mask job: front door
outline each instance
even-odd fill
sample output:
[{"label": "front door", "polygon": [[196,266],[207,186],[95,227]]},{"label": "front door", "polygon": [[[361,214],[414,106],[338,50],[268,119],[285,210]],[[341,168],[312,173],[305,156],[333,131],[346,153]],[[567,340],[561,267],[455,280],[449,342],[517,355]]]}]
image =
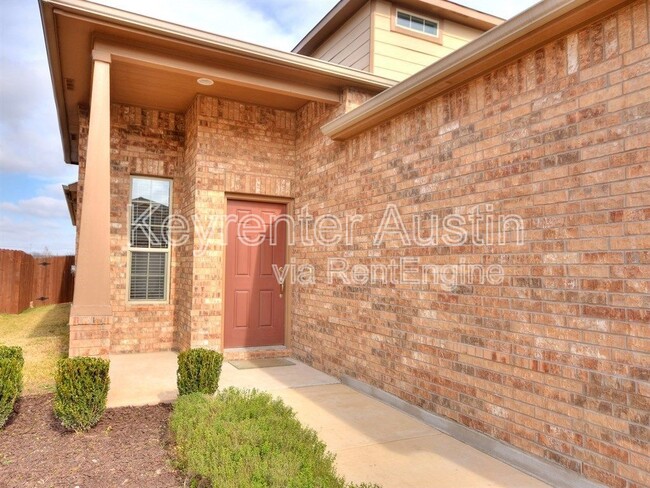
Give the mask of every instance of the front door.
[{"label": "front door", "polygon": [[[273,225],[277,217],[286,213],[286,205],[282,204],[228,200],[228,214],[234,216],[228,225],[226,259],[226,279],[224,348],[284,345],[284,325],[285,307],[282,287],[279,283],[274,272],[273,265],[280,269],[285,266],[286,256],[286,223],[282,220]],[[252,214],[262,219],[263,225],[258,225],[251,219]],[[245,218],[250,220],[244,225],[239,225]]]}]

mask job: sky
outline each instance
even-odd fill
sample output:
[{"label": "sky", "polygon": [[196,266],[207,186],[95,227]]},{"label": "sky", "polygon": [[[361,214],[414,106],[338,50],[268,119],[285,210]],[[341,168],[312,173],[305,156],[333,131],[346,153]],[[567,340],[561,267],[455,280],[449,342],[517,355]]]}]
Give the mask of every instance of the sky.
[{"label": "sky", "polygon": [[[74,252],[75,229],[71,224],[61,186],[77,180],[77,166],[64,164],[61,143],[37,0],[0,0],[0,248],[19,249],[33,253],[70,254]],[[337,0],[179,0],[100,0],[106,5],[282,50],[290,51],[311,28],[335,5]],[[537,0],[455,0],[461,4],[505,18],[510,18],[534,4]]]}]

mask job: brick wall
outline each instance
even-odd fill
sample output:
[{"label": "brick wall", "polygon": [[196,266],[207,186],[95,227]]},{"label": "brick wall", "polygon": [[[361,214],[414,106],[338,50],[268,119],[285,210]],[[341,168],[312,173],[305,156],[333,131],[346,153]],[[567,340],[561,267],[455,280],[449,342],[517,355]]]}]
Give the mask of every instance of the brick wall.
[{"label": "brick wall", "polygon": [[[648,1],[639,1],[451,91],[346,142],[331,142],[318,129],[342,110],[311,103],[299,111],[294,195],[296,210],[307,204],[312,214],[363,215],[353,246],[295,246],[295,262],[314,264],[320,277],[317,285],[293,288],[292,350],[301,359],[334,375],[348,374],[434,412],[613,487],[642,487],[649,482],[650,364],[650,151],[650,47],[648,43]],[[473,205],[492,205],[494,215],[520,214],[525,222],[525,241],[521,247],[509,240],[502,246],[404,246],[395,238],[375,248],[372,241],[387,203],[397,204],[411,232],[410,215],[440,216],[459,214],[467,217]],[[448,290],[436,285],[328,285],[322,280],[328,257],[345,257],[353,264],[383,263],[403,256],[419,258],[422,264],[500,264],[505,272],[503,285],[465,285]]]},{"label": "brick wall", "polygon": [[130,202],[131,175],[142,175],[166,178],[174,180],[172,200],[172,207],[183,201],[186,190],[177,177],[183,170],[184,116],[173,113],[114,104],[111,111],[111,268],[113,321],[111,328],[111,352],[145,352],[171,349],[174,345],[174,322],[173,317],[177,283],[177,248],[172,248],[169,303],[152,305],[132,304],[128,302],[128,224],[127,209]]},{"label": "brick wall", "polygon": [[[175,344],[178,349],[185,350],[191,346],[192,330],[193,257],[194,241],[194,228],[190,226],[187,241],[184,245],[176,247],[175,263],[176,303],[174,311],[175,335]],[[195,161],[198,148],[197,139],[198,124],[193,103],[185,113],[185,133],[184,164],[177,181],[185,191],[181,199],[177,201],[173,211],[178,213],[188,219],[196,213],[195,199],[196,177],[196,166],[187,162]]]},{"label": "brick wall", "polygon": [[[186,151],[185,183],[190,203],[184,211],[187,218],[196,217],[207,230],[210,217],[226,214],[226,192],[283,197],[290,197],[294,168],[295,130],[295,113],[198,95],[188,110],[186,117],[188,140]],[[224,249],[222,244],[223,228],[217,221],[206,239],[197,239],[195,227],[194,237],[181,252],[186,256],[184,263],[184,303],[176,314],[184,314],[178,323],[180,340],[179,347],[203,347],[222,348],[222,322]]]},{"label": "brick wall", "polygon": [[[297,245],[291,255],[296,262],[316,265],[318,284],[293,288],[291,341],[296,356],[334,375],[349,374],[432,411],[611,486],[630,488],[647,485],[648,469],[650,334],[647,324],[650,306],[650,170],[649,157],[650,75],[647,1],[638,1],[625,8],[348,141],[336,143],[322,136],[320,125],[364,102],[369,96],[355,90],[345,90],[339,107],[310,103],[295,113],[198,96],[184,115],[113,104],[111,119],[112,171],[111,259],[114,317],[106,323],[74,324],[70,349],[90,354],[221,345],[223,251],[219,226],[208,241],[205,255],[197,252],[201,244],[193,231],[187,244],[172,251],[171,304],[143,307],[126,304],[126,264],[128,184],[131,173],[174,178],[174,211],[201,219],[225,209],[226,192],[295,198],[295,209],[308,205],[311,214],[362,215],[353,246],[330,247]],[[494,215],[520,214],[525,222],[525,243],[516,245],[511,238],[499,246],[404,246],[396,237],[375,248],[372,241],[387,203],[396,203],[411,232],[410,216],[468,215],[474,206],[491,207]],[[419,258],[422,264],[500,264],[506,273],[502,285],[470,284],[446,289],[437,285],[327,285],[322,278],[329,257],[345,257],[354,264],[382,263],[402,257]],[[79,210],[81,206],[88,115],[81,110]],[[102,344],[99,349],[83,349],[86,340]]]},{"label": "brick wall", "polygon": [[[131,175],[146,175],[174,180],[172,206],[183,199],[185,191],[177,175],[183,170],[184,116],[174,113],[116,104],[112,104],[111,111],[111,301],[113,316],[102,320],[101,324],[76,324],[71,330],[70,355],[105,355],[109,353],[134,352],[147,352],[171,349],[175,344],[174,310],[178,257],[179,248],[171,251],[170,295],[169,303],[152,305],[132,304],[128,302],[128,206],[130,202]],[[81,108],[79,114],[80,125],[79,138],[79,177],[77,215],[77,223],[81,222],[88,129],[88,110]],[[102,346],[97,347],[98,340]]]},{"label": "brick wall", "polygon": [[[112,319],[102,324],[101,330],[90,324],[75,324],[70,350],[77,354],[98,354],[151,351],[203,347],[221,348],[223,269],[222,229],[220,225],[209,226],[209,219],[224,213],[227,192],[287,197],[291,195],[295,153],[295,113],[201,96],[197,96],[185,114],[180,114],[117,104],[113,104],[111,110],[111,243]],[[195,228],[190,228],[189,239],[185,245],[172,248],[169,304],[142,304],[128,303],[128,226],[127,209],[130,199],[130,180],[132,175],[170,178],[173,182],[172,211],[190,220],[194,218],[211,230],[207,239],[197,239]],[[78,209],[82,208],[88,121],[87,111],[80,110],[80,147]],[[102,347],[94,346],[100,338]]]}]

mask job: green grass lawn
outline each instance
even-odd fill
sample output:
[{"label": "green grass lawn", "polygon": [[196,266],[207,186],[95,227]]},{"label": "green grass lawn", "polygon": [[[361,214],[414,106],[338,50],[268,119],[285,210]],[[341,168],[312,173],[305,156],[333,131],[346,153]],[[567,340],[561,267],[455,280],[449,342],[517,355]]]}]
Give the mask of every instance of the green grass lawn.
[{"label": "green grass lawn", "polygon": [[68,323],[70,310],[70,304],[63,304],[39,307],[27,310],[19,314],[0,314],[0,344],[22,347],[25,361],[24,370],[24,385],[23,394],[29,395],[52,392],[54,388],[54,375],[57,359],[67,356],[69,335]]}]

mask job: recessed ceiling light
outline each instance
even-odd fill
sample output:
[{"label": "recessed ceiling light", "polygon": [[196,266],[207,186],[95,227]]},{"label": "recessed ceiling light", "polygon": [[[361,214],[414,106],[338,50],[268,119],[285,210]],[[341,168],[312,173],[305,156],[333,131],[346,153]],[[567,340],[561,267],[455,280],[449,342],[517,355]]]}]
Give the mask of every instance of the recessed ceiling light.
[{"label": "recessed ceiling light", "polygon": [[214,84],[214,81],[210,79],[206,78],[198,78],[197,81],[198,84],[206,86],[210,86]]}]

